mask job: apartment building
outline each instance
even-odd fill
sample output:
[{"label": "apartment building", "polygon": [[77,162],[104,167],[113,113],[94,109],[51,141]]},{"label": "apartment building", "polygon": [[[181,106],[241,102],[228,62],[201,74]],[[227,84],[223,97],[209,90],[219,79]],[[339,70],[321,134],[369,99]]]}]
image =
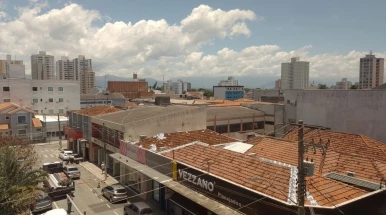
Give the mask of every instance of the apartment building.
[{"label": "apartment building", "polygon": [[81,71],[80,74],[80,83],[81,93],[84,94],[89,94],[91,89],[94,88],[95,84],[95,72],[93,72],[91,67],[88,67],[87,71]]},{"label": "apartment building", "polygon": [[281,89],[281,79],[279,79],[275,81],[275,89]]},{"label": "apartment building", "polygon": [[68,57],[62,56],[61,59],[56,62],[56,74],[57,80],[78,80],[78,74],[75,73],[74,65],[74,61],[69,59]]},{"label": "apartment building", "polygon": [[244,86],[213,86],[213,90],[214,98],[217,99],[224,99],[232,101],[243,98],[244,96]]},{"label": "apartment building", "polygon": [[80,110],[80,104],[79,83],[76,81],[50,80],[39,80],[17,79],[0,79],[0,102],[11,102],[24,107],[27,107],[39,114],[56,114],[58,113],[63,114],[70,110]]},{"label": "apartment building", "polygon": [[220,86],[238,86],[238,79],[237,81],[234,77],[230,76],[229,75],[228,79],[224,80],[220,80],[219,84],[217,85]]},{"label": "apartment building", "polygon": [[347,78],[343,78],[342,81],[338,82],[336,82],[335,89],[341,89],[346,90],[351,88],[352,86],[352,82],[348,81]]},{"label": "apartment building", "polygon": [[307,89],[309,85],[309,62],[304,61],[300,61],[300,57],[293,57],[295,58],[291,58],[291,62],[283,63],[281,65],[281,89]]},{"label": "apartment building", "polygon": [[54,56],[50,55],[47,55],[45,51],[39,51],[39,54],[35,54],[31,55],[31,71],[32,79],[35,80],[50,80],[55,79],[54,62]]},{"label": "apartment building", "polygon": [[359,89],[370,89],[378,86],[383,84],[384,80],[384,59],[382,58],[376,58],[374,54],[373,56],[371,51],[370,54],[363,58],[360,58],[359,87]]},{"label": "apartment building", "polygon": [[165,93],[172,94],[184,94],[190,90],[191,88],[191,83],[182,81],[183,80],[178,80],[175,82],[169,80],[165,83],[164,84],[164,89]]},{"label": "apartment building", "polygon": [[6,55],[6,59],[4,60],[0,60],[0,77],[3,78],[20,78],[25,79],[25,65],[24,65],[22,60],[16,60],[15,58],[13,61],[11,55]]}]

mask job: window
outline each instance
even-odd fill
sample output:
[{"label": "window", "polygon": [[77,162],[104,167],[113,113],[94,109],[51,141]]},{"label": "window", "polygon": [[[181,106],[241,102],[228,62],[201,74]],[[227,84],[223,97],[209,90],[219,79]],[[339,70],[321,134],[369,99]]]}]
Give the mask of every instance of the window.
[{"label": "window", "polygon": [[53,91],[53,87],[48,87],[48,91]]},{"label": "window", "polygon": [[63,87],[58,87],[58,91],[63,91]]},{"label": "window", "polygon": [[64,99],[63,98],[59,98],[59,102],[64,102]]},{"label": "window", "polygon": [[41,128],[37,128],[39,129],[36,129],[36,131],[41,131]]},{"label": "window", "polygon": [[33,99],[32,103],[34,104],[38,103],[38,99]]},{"label": "window", "polygon": [[18,130],[18,135],[23,136],[25,136],[27,134],[26,130]]},{"label": "window", "polygon": [[10,102],[10,99],[3,99],[3,102]]},{"label": "window", "polygon": [[32,87],[32,91],[38,91],[38,88],[36,87]]},{"label": "window", "polygon": [[52,110],[53,109],[49,110],[49,114],[53,114],[55,112]]},{"label": "window", "polygon": [[10,117],[6,116],[5,119],[8,120],[9,118]]},{"label": "window", "polygon": [[153,180],[153,199],[158,202],[160,201],[160,185],[157,181]]},{"label": "window", "polygon": [[25,124],[26,122],[26,116],[18,116],[18,123],[21,124]]},{"label": "window", "polygon": [[64,113],[64,109],[59,109],[59,113]]},{"label": "window", "polygon": [[53,102],[53,98],[49,98],[49,102]]},{"label": "window", "polygon": [[8,86],[4,86],[3,89],[3,91],[10,91],[10,87]]}]

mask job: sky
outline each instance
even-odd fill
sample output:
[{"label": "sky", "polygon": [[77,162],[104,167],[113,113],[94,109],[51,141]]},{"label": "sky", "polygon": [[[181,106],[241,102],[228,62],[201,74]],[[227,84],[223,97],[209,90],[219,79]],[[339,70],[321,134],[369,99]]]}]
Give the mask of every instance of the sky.
[{"label": "sky", "polygon": [[11,0],[0,0],[0,57],[4,59],[6,53],[23,60],[26,67],[26,73],[30,73],[30,55],[43,51],[55,56],[56,61],[62,56],[75,57],[79,55],[85,55],[93,60],[93,69],[97,75],[110,74],[125,77],[132,76],[133,71],[143,78],[167,79],[175,77],[242,76],[257,78],[261,76],[271,76],[279,79],[281,62],[289,62],[291,57],[299,56],[303,60],[310,61],[310,78],[333,82],[345,78],[357,82],[359,72],[359,58],[368,54],[370,50],[378,57],[386,58],[386,0],[342,0],[338,1],[276,0],[267,1],[253,0],[232,1],[228,0],[214,1],[140,0],[74,0],[70,1]]}]

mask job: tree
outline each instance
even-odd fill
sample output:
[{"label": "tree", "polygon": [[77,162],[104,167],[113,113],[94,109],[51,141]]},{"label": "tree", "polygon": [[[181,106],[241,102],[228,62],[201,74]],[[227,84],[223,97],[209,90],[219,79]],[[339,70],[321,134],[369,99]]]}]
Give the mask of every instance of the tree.
[{"label": "tree", "polygon": [[203,95],[206,97],[213,97],[214,93],[213,95],[213,91],[209,90],[206,90],[205,88]]},{"label": "tree", "polygon": [[29,140],[20,137],[4,136],[0,136],[0,210],[2,214],[19,214],[24,213],[28,210],[30,205],[37,194],[36,191],[40,189],[39,184],[46,180],[47,173],[40,169],[34,169],[35,166],[38,160],[38,156]]},{"label": "tree", "polygon": [[319,84],[318,87],[318,89],[327,89],[327,88],[326,84]]},{"label": "tree", "polygon": [[156,87],[156,90],[163,91],[164,87],[162,86],[160,87]]},{"label": "tree", "polygon": [[358,86],[357,85],[353,85],[349,88],[352,89],[358,89]]}]

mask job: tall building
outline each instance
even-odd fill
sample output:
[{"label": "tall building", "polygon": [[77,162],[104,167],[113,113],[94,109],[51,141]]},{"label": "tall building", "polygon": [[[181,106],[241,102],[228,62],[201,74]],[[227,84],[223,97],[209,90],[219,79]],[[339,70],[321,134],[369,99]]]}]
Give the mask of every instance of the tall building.
[{"label": "tall building", "polygon": [[295,58],[291,58],[291,62],[281,64],[281,89],[307,89],[309,85],[309,62],[304,61],[300,61],[300,57],[293,57]]},{"label": "tall building", "polygon": [[165,93],[174,94],[183,94],[187,92],[191,89],[191,83],[187,82],[183,82],[182,80],[178,80],[175,82],[171,82],[173,81],[169,80],[165,83],[164,84],[164,91]]},{"label": "tall building", "polygon": [[338,82],[336,82],[335,89],[342,89],[346,90],[351,88],[352,84],[352,82],[348,81],[347,78],[343,78],[342,81]]},{"label": "tall building", "polygon": [[275,89],[281,89],[281,79],[279,79],[275,81]]},{"label": "tall building", "polygon": [[32,79],[35,80],[48,80],[55,79],[54,62],[54,56],[50,55],[47,55],[45,51],[39,51],[39,54],[37,54],[31,55],[31,69]]},{"label": "tall building", "polygon": [[61,59],[56,62],[56,74],[57,80],[78,80],[77,76],[79,75],[75,74],[74,65],[74,61],[68,59],[68,57],[62,56]]},{"label": "tall building", "polygon": [[0,77],[3,78],[18,78],[25,79],[25,65],[24,65],[22,60],[12,60],[11,55],[7,55],[5,60],[0,60]]},{"label": "tall building", "polygon": [[93,72],[91,67],[87,67],[87,71],[81,71],[80,74],[80,82],[81,94],[88,94],[90,93],[90,89],[94,88],[95,84],[95,72]]},{"label": "tall building", "polygon": [[374,54],[373,56],[371,51],[370,54],[363,58],[360,58],[360,67],[359,82],[359,86],[357,86],[361,89],[370,89],[378,86],[383,84],[384,72],[384,59],[382,58],[376,58]]},{"label": "tall building", "polygon": [[238,80],[234,79],[234,77],[230,76],[229,76],[227,80],[220,80],[219,84],[217,85],[220,86],[238,86]]},{"label": "tall building", "polygon": [[92,63],[91,59],[86,59],[84,55],[79,55],[77,59],[76,57],[73,61],[74,65],[75,77],[76,79],[74,80],[79,80],[79,75],[80,77],[81,72],[88,72],[90,67],[92,71]]}]

